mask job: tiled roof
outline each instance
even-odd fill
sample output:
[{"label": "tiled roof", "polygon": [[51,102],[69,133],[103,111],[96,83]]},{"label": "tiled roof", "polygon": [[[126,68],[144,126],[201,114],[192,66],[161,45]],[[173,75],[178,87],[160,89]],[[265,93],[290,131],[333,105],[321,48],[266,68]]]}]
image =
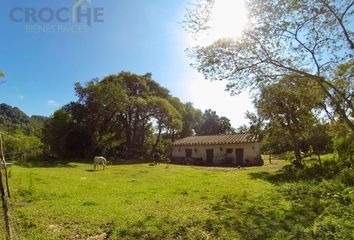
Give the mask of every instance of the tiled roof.
[{"label": "tiled roof", "polygon": [[248,143],[252,143],[257,142],[259,141],[256,135],[250,134],[235,134],[231,135],[223,135],[201,136],[193,136],[185,138],[178,140],[171,145],[174,146],[183,146],[202,145],[212,145],[227,144]]}]

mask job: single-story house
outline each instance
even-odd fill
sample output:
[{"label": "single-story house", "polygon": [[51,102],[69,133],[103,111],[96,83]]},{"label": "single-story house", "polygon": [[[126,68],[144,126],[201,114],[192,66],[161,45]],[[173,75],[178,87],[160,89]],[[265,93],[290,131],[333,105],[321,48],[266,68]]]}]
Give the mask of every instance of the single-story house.
[{"label": "single-story house", "polygon": [[257,136],[252,134],[233,134],[231,135],[194,136],[185,138],[175,141],[172,145],[172,149],[171,158],[172,162],[182,164],[209,165],[222,165],[245,166],[258,165],[260,162],[260,142]]}]

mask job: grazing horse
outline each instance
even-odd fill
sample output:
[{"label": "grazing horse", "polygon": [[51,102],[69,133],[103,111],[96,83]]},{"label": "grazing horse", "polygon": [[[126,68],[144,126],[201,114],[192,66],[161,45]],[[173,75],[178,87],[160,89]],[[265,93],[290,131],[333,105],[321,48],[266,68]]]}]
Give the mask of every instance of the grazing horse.
[{"label": "grazing horse", "polygon": [[105,167],[108,163],[107,159],[105,157],[99,156],[95,156],[94,159],[94,168],[95,172],[97,170],[97,166],[101,164],[102,164],[103,168],[104,171]]}]

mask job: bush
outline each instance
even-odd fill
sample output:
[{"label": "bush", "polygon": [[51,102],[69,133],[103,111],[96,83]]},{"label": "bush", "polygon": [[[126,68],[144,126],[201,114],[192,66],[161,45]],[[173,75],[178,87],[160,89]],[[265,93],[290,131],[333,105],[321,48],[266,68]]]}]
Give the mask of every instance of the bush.
[{"label": "bush", "polygon": [[293,151],[288,151],[286,152],[281,154],[281,158],[285,159],[286,160],[291,162],[292,161],[295,159],[295,156]]},{"label": "bush", "polygon": [[340,182],[347,186],[353,187],[354,185],[354,169],[352,168],[346,168],[342,170],[341,170],[337,177]]},{"label": "bush", "polygon": [[264,161],[261,156],[258,158],[257,157],[256,166],[263,166],[264,165]]},{"label": "bush", "polygon": [[4,152],[7,159],[12,161],[16,161],[20,164],[24,164],[23,160],[34,160],[43,156],[43,144],[39,138],[35,136],[28,136],[21,133],[14,133],[12,134],[6,134],[4,137]]}]

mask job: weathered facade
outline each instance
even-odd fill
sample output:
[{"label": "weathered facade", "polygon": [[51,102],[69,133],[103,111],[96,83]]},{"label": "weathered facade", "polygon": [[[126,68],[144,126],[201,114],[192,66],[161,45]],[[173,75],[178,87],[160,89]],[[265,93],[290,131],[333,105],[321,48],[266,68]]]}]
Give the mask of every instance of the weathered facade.
[{"label": "weathered facade", "polygon": [[207,165],[218,165],[241,166],[245,166],[258,165],[260,162],[260,143],[257,137],[251,134],[234,134],[232,135],[199,136],[188,137],[177,141],[172,144],[172,162],[182,164]]}]

